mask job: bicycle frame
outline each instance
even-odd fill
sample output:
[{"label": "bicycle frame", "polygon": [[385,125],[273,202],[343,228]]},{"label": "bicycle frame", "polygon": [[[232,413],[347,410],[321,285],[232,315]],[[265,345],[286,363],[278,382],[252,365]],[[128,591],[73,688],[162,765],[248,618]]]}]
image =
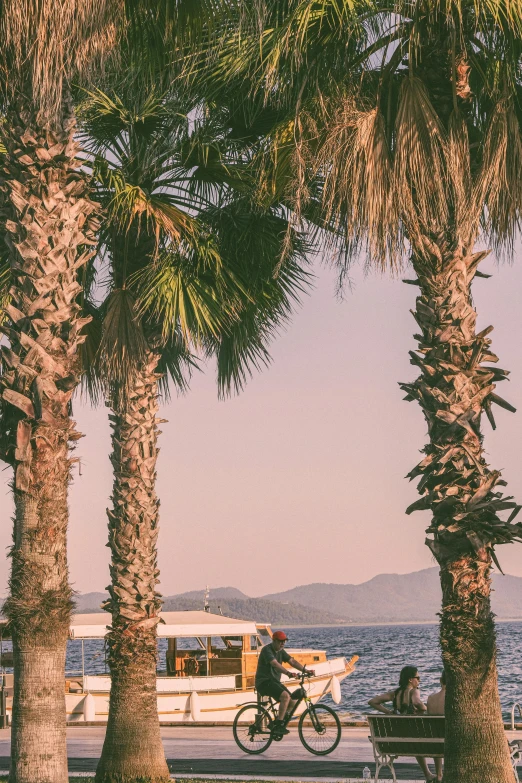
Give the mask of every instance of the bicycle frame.
[{"label": "bicycle frame", "polygon": [[[308,708],[313,707],[313,703],[304,685],[307,678],[304,672],[302,673],[299,679],[301,688],[305,691],[305,695],[301,698],[297,700],[294,706],[288,710],[283,721],[285,728],[294,717],[298,706],[304,701],[307,705]],[[270,714],[273,720],[277,720],[277,714],[279,702],[275,701],[270,695],[266,697],[259,695],[257,702],[252,702],[252,704],[258,704],[264,707]],[[315,712],[312,710],[310,714],[314,716],[313,720],[315,720]],[[263,699],[268,699],[268,701],[263,702]]]}]

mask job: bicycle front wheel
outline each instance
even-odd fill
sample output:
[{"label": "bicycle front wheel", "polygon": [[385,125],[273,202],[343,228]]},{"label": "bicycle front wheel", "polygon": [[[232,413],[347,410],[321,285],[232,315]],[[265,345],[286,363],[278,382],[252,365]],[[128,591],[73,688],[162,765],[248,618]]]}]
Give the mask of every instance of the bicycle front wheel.
[{"label": "bicycle front wheel", "polygon": [[316,755],[326,755],[332,752],[338,746],[341,736],[341,726],[339,718],[336,712],[326,705],[320,704],[315,705],[311,704],[301,716],[298,727],[298,731],[301,742],[308,751]]},{"label": "bicycle front wheel", "polygon": [[234,720],[233,727],[233,736],[238,746],[245,752],[251,754],[259,754],[265,751],[269,747],[272,742],[271,726],[272,718],[266,709],[258,705],[252,704],[247,704],[238,712]]}]

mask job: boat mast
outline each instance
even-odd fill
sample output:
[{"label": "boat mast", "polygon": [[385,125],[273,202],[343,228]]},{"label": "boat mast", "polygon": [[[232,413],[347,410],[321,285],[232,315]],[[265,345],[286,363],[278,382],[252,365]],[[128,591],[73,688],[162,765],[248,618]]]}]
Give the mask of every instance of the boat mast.
[{"label": "boat mast", "polygon": [[210,612],[209,599],[209,586],[207,585],[205,590],[204,603],[204,611],[206,612]]}]

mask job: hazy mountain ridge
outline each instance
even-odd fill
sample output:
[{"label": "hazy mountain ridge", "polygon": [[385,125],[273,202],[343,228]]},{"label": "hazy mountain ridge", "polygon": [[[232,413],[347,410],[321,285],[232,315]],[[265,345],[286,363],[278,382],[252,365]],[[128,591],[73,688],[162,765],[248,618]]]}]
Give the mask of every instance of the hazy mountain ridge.
[{"label": "hazy mountain ridge", "polygon": [[[209,603],[211,612],[241,619],[245,619],[274,624],[317,625],[342,623],[344,618],[333,614],[327,611],[313,607],[267,600],[262,598],[232,599],[215,599],[211,597]],[[203,603],[201,599],[190,599],[182,595],[169,597],[164,599],[164,611],[177,611],[203,609]]]},{"label": "hazy mountain ridge", "polygon": [[[234,587],[210,589],[210,611],[234,617],[278,624],[315,625],[348,622],[364,623],[434,621],[440,608],[440,589],[438,569],[435,567],[407,574],[381,574],[360,585],[320,583],[298,586],[289,590],[252,599]],[[522,618],[522,578],[494,573],[492,603],[497,618]],[[165,611],[203,609],[204,589],[163,598]],[[101,611],[100,605],[107,597],[107,593],[95,592],[77,596],[77,612]]]},{"label": "hazy mountain ridge", "polygon": [[[314,625],[343,623],[345,618],[335,616],[329,612],[312,607],[266,600],[261,598],[234,598],[233,588],[225,588],[212,591],[209,603],[211,612],[237,618],[277,624]],[[183,611],[203,609],[204,601],[204,591],[192,591],[185,594],[164,597],[163,611]],[[76,601],[76,609],[77,613],[102,612],[101,603],[108,598],[108,593],[94,592],[77,596]],[[236,589],[235,594],[245,595]]]},{"label": "hazy mountain ridge", "polygon": [[[435,620],[440,609],[441,597],[438,568],[434,567],[409,574],[381,574],[364,583],[357,585],[345,585],[321,583],[299,586],[287,591],[263,596],[270,601],[295,602],[317,608],[328,605],[329,610],[351,622],[401,622]],[[522,618],[522,578],[494,573],[493,578],[492,607],[498,618]]]}]

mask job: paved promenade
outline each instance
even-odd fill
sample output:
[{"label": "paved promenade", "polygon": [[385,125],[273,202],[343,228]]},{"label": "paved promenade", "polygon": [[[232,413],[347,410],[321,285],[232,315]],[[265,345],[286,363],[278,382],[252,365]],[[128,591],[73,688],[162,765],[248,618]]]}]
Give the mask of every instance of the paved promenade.
[{"label": "paved promenade", "polygon": [[[252,777],[258,780],[275,777],[287,779],[292,778],[302,780],[361,780],[364,766],[369,766],[373,774],[374,766],[371,746],[368,740],[368,729],[343,727],[342,739],[337,749],[331,754],[325,757],[314,756],[306,751],[301,744],[295,729],[280,742],[272,744],[266,752],[259,756],[249,756],[240,751],[233,740],[231,727],[162,727],[162,737],[171,773],[177,777],[220,776]],[[106,727],[74,727],[67,731],[69,768],[72,773],[83,773],[94,772],[101,750]],[[421,776],[417,765],[406,761],[395,765],[398,780],[418,781]],[[10,747],[10,730],[0,730],[0,771],[8,770]],[[384,781],[392,777],[384,771],[381,776]],[[520,736],[520,732],[508,732],[508,736],[515,735]]]}]

